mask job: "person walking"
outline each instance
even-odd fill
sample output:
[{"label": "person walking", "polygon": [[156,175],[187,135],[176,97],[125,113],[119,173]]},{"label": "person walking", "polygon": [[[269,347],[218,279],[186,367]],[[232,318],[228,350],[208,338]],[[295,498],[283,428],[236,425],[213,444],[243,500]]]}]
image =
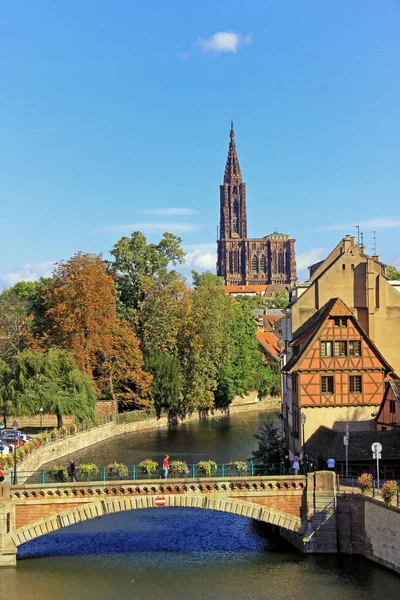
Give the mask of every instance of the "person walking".
[{"label": "person walking", "polygon": [[163,472],[163,478],[166,479],[168,478],[169,464],[169,455],[166,455],[164,459],[162,464]]},{"label": "person walking", "polygon": [[4,481],[5,477],[4,478],[4,473],[1,467],[0,468],[0,483],[2,483]]},{"label": "person walking", "polygon": [[70,481],[73,482],[73,481],[77,482],[77,466],[75,462],[71,459],[67,470]]},{"label": "person walking", "polygon": [[293,461],[292,466],[293,472],[294,470],[294,475],[298,475],[300,467],[300,460],[298,455],[295,455]]},{"label": "person walking", "polygon": [[327,469],[330,471],[335,471],[335,459],[332,457],[328,459],[326,465],[327,463]]},{"label": "person walking", "polygon": [[284,475],[289,475],[290,473],[291,462],[288,455],[285,455],[284,459],[282,464],[283,464],[284,471]]}]

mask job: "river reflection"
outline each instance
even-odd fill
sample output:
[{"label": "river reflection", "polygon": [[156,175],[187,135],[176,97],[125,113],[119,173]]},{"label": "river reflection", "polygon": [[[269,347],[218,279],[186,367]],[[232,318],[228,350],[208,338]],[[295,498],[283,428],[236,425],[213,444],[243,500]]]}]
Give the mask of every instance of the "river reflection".
[{"label": "river reflection", "polygon": [[[54,600],[100,600],[134,598],[138,600],[200,600],[207,599],[230,600],[242,599],[255,600],[312,600],[399,599],[400,577],[364,559],[338,556],[301,556],[286,546],[278,545],[267,526],[239,516],[198,509],[164,507],[115,514],[85,522],[37,539],[20,547],[17,569],[2,569],[1,574],[1,598],[7,600]],[[256,443],[253,437],[265,417],[258,413],[246,413],[203,423],[192,423],[170,430],[166,428],[122,436],[99,444],[74,455],[77,462],[93,461],[102,466],[116,459],[131,465],[148,456],[159,460],[167,451],[172,457],[194,462],[202,458],[212,458],[220,462],[249,456]]]}]

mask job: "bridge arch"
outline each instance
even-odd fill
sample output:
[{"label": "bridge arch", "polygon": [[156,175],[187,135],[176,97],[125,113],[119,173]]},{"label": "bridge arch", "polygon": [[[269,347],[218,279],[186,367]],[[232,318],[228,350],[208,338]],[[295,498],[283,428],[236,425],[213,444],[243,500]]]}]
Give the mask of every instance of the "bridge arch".
[{"label": "bridge arch", "polygon": [[[155,508],[155,496],[141,496],[125,497],[118,496],[94,499],[74,507],[26,524],[14,530],[11,535],[16,547],[37,538],[72,525],[118,512]],[[299,533],[301,528],[301,519],[288,513],[252,502],[231,498],[217,498],[209,496],[189,495],[165,495],[165,507],[181,507],[196,508],[231,513],[275,525],[284,529]]]}]

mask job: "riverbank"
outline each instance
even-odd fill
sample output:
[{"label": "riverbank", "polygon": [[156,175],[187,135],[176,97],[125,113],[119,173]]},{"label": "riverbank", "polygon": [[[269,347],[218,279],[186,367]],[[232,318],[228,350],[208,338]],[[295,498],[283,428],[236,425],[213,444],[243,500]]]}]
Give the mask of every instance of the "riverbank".
[{"label": "riverbank", "polygon": [[[152,417],[144,420],[122,423],[111,422],[97,428],[66,437],[46,446],[42,446],[27,457],[19,464],[17,470],[19,483],[23,483],[28,477],[27,473],[36,471],[46,464],[62,458],[67,455],[74,454],[93,445],[122,435],[161,428],[168,428],[168,421],[167,417],[156,418]],[[275,412],[280,409],[280,399],[268,397],[260,401],[256,400],[252,395],[243,398],[241,403],[237,400],[231,405],[229,411],[230,415],[253,412]],[[188,416],[178,424],[178,426],[186,423],[197,422],[205,420],[219,419],[229,413],[219,410],[215,410],[204,416],[197,413]]]}]

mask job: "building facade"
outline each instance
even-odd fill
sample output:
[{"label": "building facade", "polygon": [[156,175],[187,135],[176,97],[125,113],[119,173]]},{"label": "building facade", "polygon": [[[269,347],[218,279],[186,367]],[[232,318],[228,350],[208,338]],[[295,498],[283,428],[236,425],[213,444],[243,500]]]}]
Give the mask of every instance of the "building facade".
[{"label": "building facade", "polygon": [[277,289],[290,287],[296,280],[296,268],[294,244],[295,240],[288,235],[282,233],[274,232],[262,238],[247,238],[246,186],[243,182],[235,142],[235,135],[232,123],[230,134],[230,141],[223,182],[220,188],[220,220],[217,262],[217,275],[224,278],[225,285],[235,286],[258,285],[274,285]]},{"label": "building facade", "polygon": [[[305,419],[304,428],[306,440],[322,425],[344,430],[348,421],[353,423],[352,429],[375,430],[375,421],[372,413],[379,408],[385,388],[385,379],[392,374],[393,370],[361,327],[350,310],[338,297],[330,300],[310,319],[300,329],[291,343],[293,354],[291,358],[283,368],[283,373],[287,380],[287,389],[290,394],[290,420],[288,413],[286,420],[291,423],[287,431],[289,447],[293,452],[300,451],[302,444],[301,413]],[[285,410],[289,412],[289,402]]]},{"label": "building facade", "polygon": [[[282,367],[283,422],[290,450],[300,451],[303,433],[306,441],[321,425],[344,432],[348,421],[350,431],[376,429],[376,423],[373,418],[380,406],[384,392],[386,380],[397,377],[395,371],[400,372],[400,355],[398,351],[398,341],[400,334],[400,294],[385,278],[385,267],[376,256],[365,255],[363,248],[357,245],[353,236],[345,236],[325,260],[310,267],[310,279],[303,284],[295,284],[290,293],[290,303],[282,323],[283,348],[281,353]],[[343,324],[326,326],[313,337],[316,327],[327,310],[343,311]],[[304,429],[298,424],[302,412],[306,419]],[[334,309],[331,302],[339,297],[341,302]],[[341,318],[340,314],[331,314],[328,319]],[[307,361],[302,358],[306,353],[308,357]]]}]

